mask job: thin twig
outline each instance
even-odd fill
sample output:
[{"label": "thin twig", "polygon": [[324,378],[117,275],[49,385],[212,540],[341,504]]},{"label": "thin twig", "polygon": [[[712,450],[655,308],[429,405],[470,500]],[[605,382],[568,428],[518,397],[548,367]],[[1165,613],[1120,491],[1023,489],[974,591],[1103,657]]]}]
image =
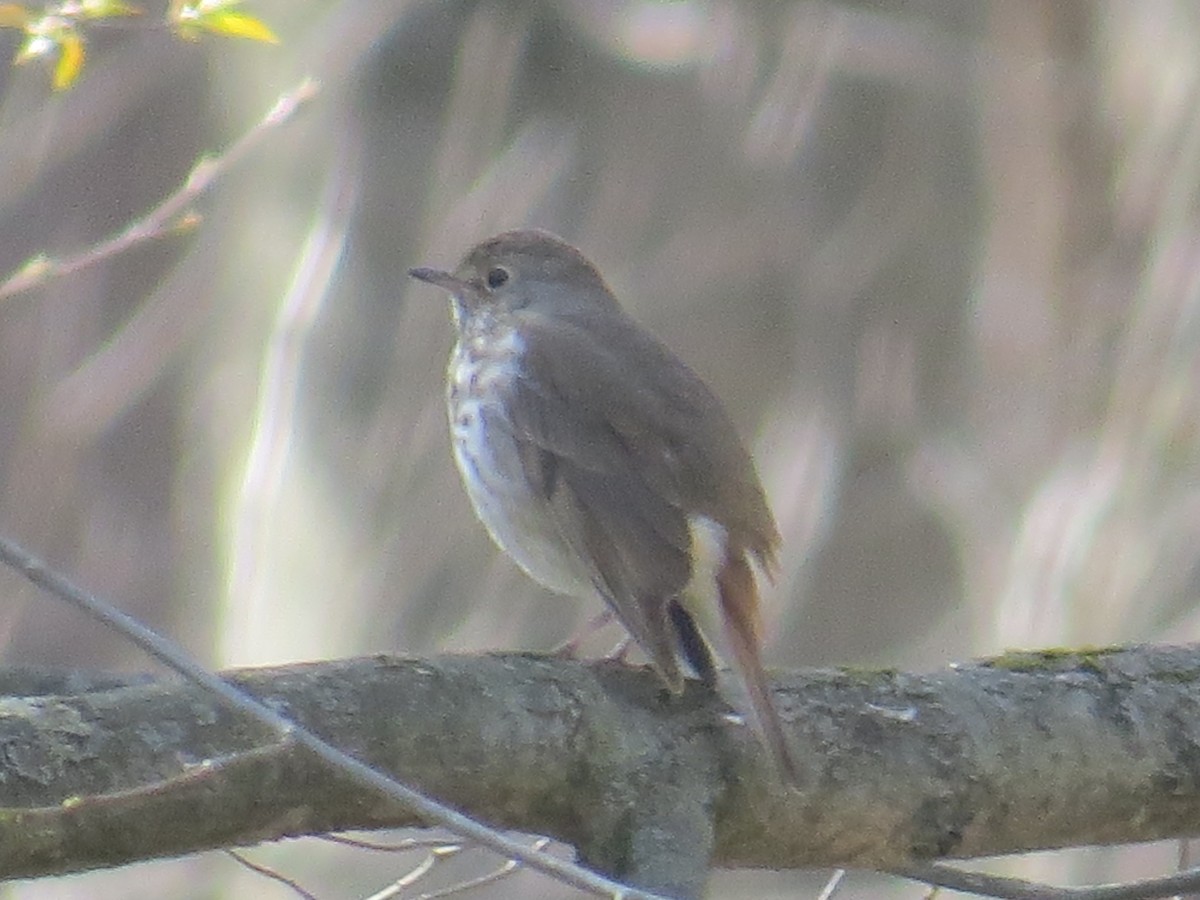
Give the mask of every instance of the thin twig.
[{"label": "thin twig", "polygon": [[318,896],[305,889],[295,881],[272,868],[252,861],[241,853],[230,848],[223,851],[236,862],[246,868],[269,879],[285,885],[305,900],[318,900]]},{"label": "thin twig", "polygon": [[431,850],[420,863],[399,879],[393,882],[384,889],[369,896],[364,900],[390,900],[398,895],[400,891],[416,883],[425,876],[442,857],[436,850]]},{"label": "thin twig", "polygon": [[320,840],[348,847],[376,852],[394,853],[405,852],[420,849],[435,849],[451,846],[455,846],[443,839],[431,838],[407,838],[393,842],[380,842],[348,837],[344,835],[332,834],[313,835]]},{"label": "thin twig", "polygon": [[1004,900],[1148,900],[1173,896],[1200,886],[1200,868],[1195,868],[1169,876],[1114,884],[1079,887],[1062,887],[1015,878],[965,871],[948,865],[933,863],[892,870],[895,875],[941,887]]},{"label": "thin twig", "polygon": [[13,542],[0,537],[0,562],[19,572],[32,583],[112,629],[173,670],[221,699],[230,707],[275,731],[279,740],[291,740],[351,780],[405,806],[430,823],[439,825],[463,838],[468,839],[567,884],[600,895],[643,900],[659,900],[658,895],[631,888],[544,853],[531,851],[524,844],[501,834],[378,771],[323,740],[210,671],[173,643],[106,601],[83,590]]},{"label": "thin twig", "polygon": [[[493,871],[477,877],[440,890],[418,896],[413,900],[436,900],[492,884],[520,869],[520,863],[515,860],[509,859]],[[542,837],[535,841],[532,847],[533,851],[540,851],[551,842],[549,838]]]},{"label": "thin twig", "polygon": [[847,873],[845,869],[840,868],[835,870],[818,896],[816,900],[831,900],[843,881]]},{"label": "thin twig", "polygon": [[298,109],[318,94],[319,84],[315,79],[306,78],[292,90],[281,95],[262,119],[241,136],[221,155],[203,158],[193,168],[180,187],[144,216],[113,235],[72,256],[53,258],[41,253],[30,259],[0,285],[0,301],[43,284],[53,278],[77,272],[147,241],[191,229],[200,219],[189,207],[224,174],[248,155],[273,130],[291,119]]}]

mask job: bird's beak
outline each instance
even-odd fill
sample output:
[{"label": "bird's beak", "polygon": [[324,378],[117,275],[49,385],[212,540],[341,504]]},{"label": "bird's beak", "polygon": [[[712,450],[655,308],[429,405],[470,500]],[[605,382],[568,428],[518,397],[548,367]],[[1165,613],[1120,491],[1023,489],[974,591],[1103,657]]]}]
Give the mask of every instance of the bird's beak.
[{"label": "bird's beak", "polygon": [[469,283],[445,271],[424,267],[417,267],[409,270],[409,276],[444,289],[456,296],[460,296],[469,291],[470,287]]}]

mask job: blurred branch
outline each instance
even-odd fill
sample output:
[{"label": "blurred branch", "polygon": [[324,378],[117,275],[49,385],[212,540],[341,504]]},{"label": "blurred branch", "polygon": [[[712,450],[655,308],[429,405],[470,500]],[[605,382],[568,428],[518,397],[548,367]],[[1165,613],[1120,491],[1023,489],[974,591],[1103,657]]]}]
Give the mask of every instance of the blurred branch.
[{"label": "blurred branch", "polygon": [[273,530],[291,453],[303,428],[299,426],[303,361],[318,317],[327,300],[340,265],[357,204],[361,177],[360,150],[355,140],[346,135],[339,144],[339,151],[288,287],[274,310],[272,324],[259,372],[252,431],[245,464],[231,512],[227,596],[250,602],[230,602],[219,658],[227,663],[273,656],[271,648],[279,639],[278,629],[270,627],[279,610],[263,599],[272,592],[263,589],[270,558],[269,537]]},{"label": "blurred branch", "polygon": [[196,164],[181,187],[144,216],[128,225],[118,233],[72,256],[57,258],[41,255],[35,256],[0,284],[0,301],[43,284],[52,279],[76,272],[124,252],[144,242],[193,228],[199,219],[190,208],[191,204],[231,168],[245,158],[268,133],[288,121],[303,104],[314,98],[320,87],[316,81],[306,78],[294,89],[281,95],[263,118],[237,140],[221,155],[203,159]]},{"label": "blurred branch", "polygon": [[[228,681],[369,764],[500,827],[551,835],[576,845],[587,864],[609,869],[655,827],[659,848],[682,836],[701,846],[698,829],[712,828],[712,865],[791,868],[839,865],[901,871],[919,859],[974,857],[1069,846],[1134,842],[1192,835],[1200,818],[1200,783],[1194,762],[1200,741],[1200,648],[1137,648],[1075,653],[1015,654],[930,675],[834,671],[794,672],[776,686],[799,758],[808,761],[807,786],[795,794],[780,789],[748,728],[731,723],[718,699],[696,686],[674,701],[662,698],[651,674],[626,667],[512,655],[405,660],[381,657],[233,672]],[[28,877],[330,830],[422,825],[415,815],[325,767],[304,749],[276,738],[194,685],[165,680],[74,695],[6,699],[1,720],[0,878]]]}]

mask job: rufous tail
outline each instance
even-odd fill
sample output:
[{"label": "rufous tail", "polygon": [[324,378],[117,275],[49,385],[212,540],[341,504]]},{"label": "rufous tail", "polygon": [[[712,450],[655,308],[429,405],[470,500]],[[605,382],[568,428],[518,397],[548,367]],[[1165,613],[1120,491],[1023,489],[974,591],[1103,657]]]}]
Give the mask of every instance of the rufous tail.
[{"label": "rufous tail", "polygon": [[764,744],[774,759],[784,779],[795,787],[801,784],[799,770],[787,744],[779,715],[773,702],[762,664],[759,625],[758,593],[754,573],[744,554],[735,554],[727,558],[716,574],[722,618],[733,663],[745,686]]}]

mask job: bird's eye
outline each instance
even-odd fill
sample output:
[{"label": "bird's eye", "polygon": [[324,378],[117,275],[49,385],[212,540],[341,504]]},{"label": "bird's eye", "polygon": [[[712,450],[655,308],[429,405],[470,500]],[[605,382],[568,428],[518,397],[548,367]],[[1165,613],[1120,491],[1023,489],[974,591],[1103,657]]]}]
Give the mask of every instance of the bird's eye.
[{"label": "bird's eye", "polygon": [[486,275],[486,282],[489,289],[496,289],[507,283],[510,277],[510,273],[506,268],[500,267],[494,267],[489,270]]}]

